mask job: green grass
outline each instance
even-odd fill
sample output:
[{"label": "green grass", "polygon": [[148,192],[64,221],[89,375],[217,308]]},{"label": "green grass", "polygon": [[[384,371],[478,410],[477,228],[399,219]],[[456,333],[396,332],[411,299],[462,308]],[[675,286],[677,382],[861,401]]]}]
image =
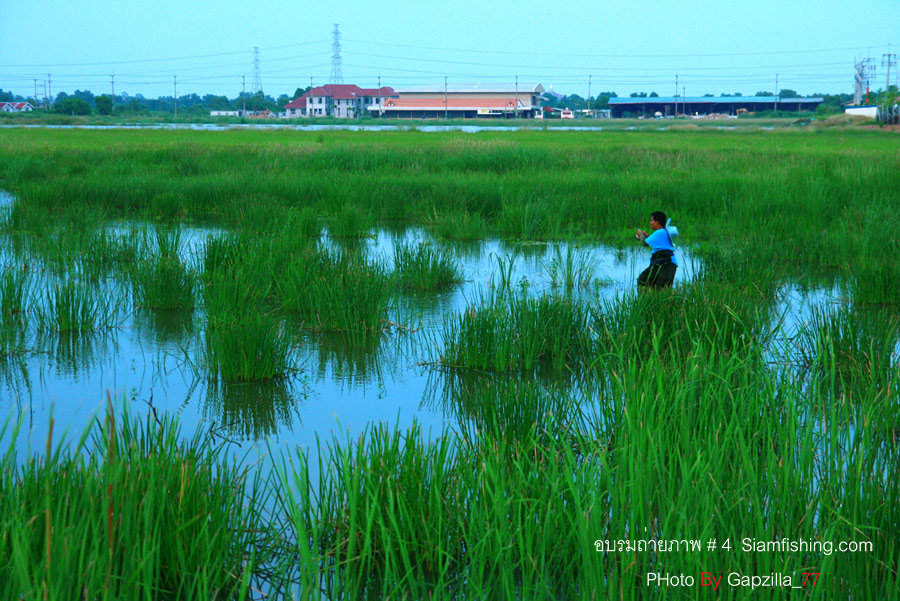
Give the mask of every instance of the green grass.
[{"label": "green grass", "polygon": [[32,304],[37,330],[47,332],[94,332],[112,327],[117,324],[118,306],[105,292],[94,286],[74,279],[66,279],[55,283],[49,283],[46,290],[36,290],[33,296]]},{"label": "green grass", "polygon": [[303,327],[307,330],[345,332],[364,337],[377,336],[386,326],[386,311],[390,297],[389,278],[383,267],[375,263],[370,263],[350,252],[340,252],[308,249],[291,257],[274,282],[274,299],[282,308],[297,314],[303,323]]},{"label": "green grass", "polygon": [[[274,463],[276,476],[247,488],[203,437],[197,450],[168,433],[163,442],[105,445],[106,428],[95,445],[23,461],[8,452],[0,465],[0,596],[54,598],[242,598],[238,584],[252,572],[277,596],[304,598],[591,599],[694,598],[698,589],[648,588],[647,572],[749,574],[820,572],[819,585],[801,592],[810,598],[896,599],[900,561],[897,467],[900,393],[895,319],[871,305],[895,305],[895,243],[881,232],[900,204],[896,136],[850,129],[810,128],[800,131],[542,132],[497,133],[232,132],[0,131],[0,176],[17,200],[1,226],[13,259],[0,284],[7,331],[32,334],[61,370],[88,370],[104,347],[90,335],[110,322],[106,298],[139,253],[171,262],[182,252],[185,223],[227,229],[209,240],[199,260],[194,365],[207,384],[204,411],[228,435],[254,439],[278,431],[290,413],[297,341],[313,346],[315,376],[370,382],[394,367],[382,334],[392,310],[391,276],[360,240],[379,226],[430,228],[438,237],[461,240],[499,236],[506,246],[491,268],[491,291],[476,297],[442,326],[409,339],[435,349],[429,383],[436,409],[455,423],[437,431],[370,424],[358,437],[327,437],[313,450],[296,449]],[[624,248],[658,208],[673,216],[699,268],[695,282],[598,302],[589,294],[528,296],[515,280],[519,258],[546,250],[536,240],[570,241],[544,269],[552,283],[571,290],[593,278],[571,242],[605,242]],[[851,299],[836,311],[817,307],[803,329],[787,331],[775,309],[784,289],[813,290],[836,283]],[[728,539],[731,552],[597,552],[594,541],[625,539]],[[745,552],[737,548],[746,536],[761,540],[868,541],[871,553]],[[153,238],[102,233],[121,221],[155,223]],[[409,250],[414,286],[432,280],[431,263]],[[728,588],[722,598],[784,597],[794,592]],[[19,351],[7,355],[4,377],[24,366]],[[170,429],[142,425],[145,441]],[[113,537],[109,532],[109,483],[113,483]],[[325,250],[323,226],[342,250]],[[269,511],[263,520],[251,511],[260,501]]]},{"label": "green grass", "polygon": [[443,351],[437,360],[437,364],[448,367],[494,371],[531,370],[541,367],[564,368],[572,369],[589,361],[590,341],[587,333],[588,309],[576,300],[554,296],[530,297],[526,295],[488,293],[462,313],[447,319],[441,337]]},{"label": "green grass", "polygon": [[135,304],[139,307],[152,309],[190,311],[194,308],[195,275],[175,255],[144,257],[136,263],[131,273]]},{"label": "green grass", "polygon": [[[185,440],[172,418],[138,420],[127,415],[114,417],[111,409],[105,422],[92,427],[74,444],[64,445],[53,437],[52,419],[43,455],[36,450],[20,456],[11,442],[0,460],[0,506],[4,517],[0,522],[0,596],[7,599],[65,599],[69,598],[132,599],[243,598],[250,580],[266,557],[259,550],[267,532],[260,504],[261,482],[246,474],[239,462],[225,461],[224,451],[199,431]],[[7,420],[3,433],[15,438],[26,434],[24,428]]]},{"label": "green grass", "polygon": [[564,254],[558,244],[554,249],[554,256],[544,267],[544,272],[554,287],[564,287],[568,290],[588,286],[592,281],[596,272],[596,266],[592,265],[588,257],[578,252],[573,245],[569,243]]},{"label": "green grass", "polygon": [[462,281],[460,268],[456,261],[446,251],[432,245],[421,243],[415,246],[401,245],[394,248],[394,270],[401,287],[407,290],[428,291],[438,291],[446,289]]}]

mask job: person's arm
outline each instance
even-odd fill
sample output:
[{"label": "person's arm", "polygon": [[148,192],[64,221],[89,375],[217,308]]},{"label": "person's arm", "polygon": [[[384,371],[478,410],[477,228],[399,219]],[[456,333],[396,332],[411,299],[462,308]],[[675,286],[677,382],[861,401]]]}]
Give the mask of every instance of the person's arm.
[{"label": "person's arm", "polygon": [[649,235],[648,233],[638,228],[635,237],[645,245],[647,245],[646,240],[646,239]]}]

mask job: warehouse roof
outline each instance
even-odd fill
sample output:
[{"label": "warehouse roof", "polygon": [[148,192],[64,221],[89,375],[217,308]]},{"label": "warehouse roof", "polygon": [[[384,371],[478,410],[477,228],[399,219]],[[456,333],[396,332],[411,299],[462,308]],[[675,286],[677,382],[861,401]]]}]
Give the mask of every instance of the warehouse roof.
[{"label": "warehouse roof", "polygon": [[[538,83],[530,83],[520,82],[519,84],[489,83],[457,84],[448,84],[446,87],[446,93],[514,93],[518,90],[519,93],[534,93],[539,94],[545,91],[542,85]],[[440,85],[436,86],[427,86],[409,87],[395,90],[400,94],[414,94],[418,93],[441,94],[445,93],[445,86]]]},{"label": "warehouse roof", "polygon": [[[609,105],[646,104],[656,103],[667,104],[676,102],[697,103],[723,104],[746,103],[773,103],[777,98],[773,96],[737,96],[715,97],[680,97],[643,97],[609,98]],[[824,102],[824,98],[778,98],[778,104],[791,104]]]}]

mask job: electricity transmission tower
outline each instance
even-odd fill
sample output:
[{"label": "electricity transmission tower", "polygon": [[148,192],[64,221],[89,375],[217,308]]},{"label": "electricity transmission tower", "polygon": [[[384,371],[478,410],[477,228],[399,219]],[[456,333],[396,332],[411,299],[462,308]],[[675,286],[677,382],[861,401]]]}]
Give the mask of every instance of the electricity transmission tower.
[{"label": "electricity transmission tower", "polygon": [[259,47],[254,47],[253,70],[253,81],[252,85],[254,94],[262,93],[259,53]]},{"label": "electricity transmission tower", "polygon": [[343,84],[343,80],[341,66],[341,48],[340,39],[339,24],[334,24],[334,29],[332,33],[333,38],[332,47],[333,52],[332,59],[331,82],[333,84]]},{"label": "electricity transmission tower", "polygon": [[870,87],[870,80],[874,77],[875,69],[873,58],[866,58],[861,60],[855,65],[854,86],[854,105],[859,107],[865,95],[867,101]]}]

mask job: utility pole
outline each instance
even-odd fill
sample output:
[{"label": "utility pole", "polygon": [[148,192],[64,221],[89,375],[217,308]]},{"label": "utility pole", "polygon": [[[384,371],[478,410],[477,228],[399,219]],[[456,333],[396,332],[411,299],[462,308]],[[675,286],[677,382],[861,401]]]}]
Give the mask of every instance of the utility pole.
[{"label": "utility pole", "polygon": [[587,105],[588,111],[588,115],[592,116],[591,105],[591,83],[592,77],[593,76],[589,75],[588,94]]},{"label": "utility pole", "polygon": [[686,114],[686,97],[685,88],[686,87],[682,86],[682,112]]},{"label": "utility pole", "polygon": [[887,68],[886,81],[885,94],[884,98],[885,108],[887,108],[890,85],[890,73],[891,67],[897,65],[896,58],[896,54],[893,53],[883,54],[882,66]]},{"label": "utility pole", "polygon": [[515,80],[515,118],[518,119],[518,107],[519,103],[518,90],[518,75],[516,75]]},{"label": "utility pole", "polygon": [[242,110],[241,117],[246,117],[246,95],[245,76],[242,76],[242,95],[241,93],[242,101]]},{"label": "utility pole", "polygon": [[677,117],[678,111],[678,76],[676,73],[675,80],[675,103],[674,116]]},{"label": "utility pole", "polygon": [[48,109],[52,109],[53,101],[52,96],[51,77],[49,73],[48,74],[47,83]]},{"label": "utility pole", "polygon": [[449,119],[448,118],[448,79],[446,75],[445,75],[444,79],[445,79],[445,114],[445,120]]},{"label": "utility pole", "polygon": [[777,114],[778,106],[779,89],[778,86],[778,74],[776,74],[775,83],[775,91],[774,110]]},{"label": "utility pole", "polygon": [[177,100],[177,75],[173,75],[174,98],[174,115],[177,120],[177,107],[178,109]]},{"label": "utility pole", "polygon": [[114,110],[115,102],[115,96],[114,79],[114,75],[110,75],[111,79],[111,88],[112,106]]},{"label": "utility pole", "polygon": [[380,74],[377,79],[378,81],[378,105],[379,117],[383,117],[383,113],[382,106],[383,106],[381,98],[381,79]]},{"label": "utility pole", "polygon": [[[37,88],[37,81],[38,80],[34,79],[34,99],[36,104],[40,104],[38,103]],[[38,108],[40,107],[35,107]]]}]

